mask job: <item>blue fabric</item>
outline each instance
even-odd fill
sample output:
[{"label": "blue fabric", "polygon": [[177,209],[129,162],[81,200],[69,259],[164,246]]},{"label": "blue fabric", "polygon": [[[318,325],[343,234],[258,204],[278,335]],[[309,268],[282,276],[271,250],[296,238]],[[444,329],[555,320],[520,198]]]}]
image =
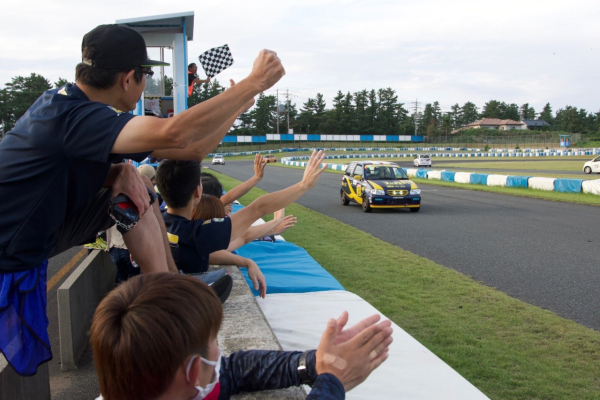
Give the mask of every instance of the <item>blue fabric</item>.
[{"label": "blue fabric", "polygon": [[[0,244],[0,272],[16,272],[37,267],[46,259],[55,242],[55,234],[62,224],[68,211],[81,207],[94,197],[102,187],[108,175],[112,162],[124,158],[111,154],[112,147],[121,130],[134,116],[98,102],[91,101],[76,85],[68,84],[62,88],[47,91],[37,99],[0,143]],[[139,160],[143,160],[149,153],[145,153]]]},{"label": "blue fabric", "polygon": [[252,143],[267,143],[266,136],[252,136]]},{"label": "blue fabric", "polygon": [[569,179],[559,178],[554,181],[554,190],[558,192],[580,193],[582,190],[582,184],[583,180],[579,179]]},{"label": "blue fabric", "polygon": [[441,176],[441,180],[443,181],[450,182],[454,182],[455,180],[455,172],[449,171],[442,171]]},{"label": "blue fabric", "polygon": [[[292,243],[280,241],[274,243],[255,241],[241,247],[234,252],[243,257],[252,259],[259,267],[266,278],[267,286],[267,294],[282,293],[299,293],[334,290],[344,290],[341,284],[312,258],[305,250]],[[254,295],[258,296],[258,291],[254,291],[252,282],[248,279],[247,269],[241,268],[245,278]]]},{"label": "blue fabric", "polygon": [[528,179],[532,176],[508,176],[507,178],[506,187],[528,188]]},{"label": "blue fabric", "polygon": [[28,376],[35,374],[39,365],[51,359],[52,355],[47,331],[48,323],[46,312],[47,298],[46,294],[47,260],[37,267],[26,271],[0,274],[0,350],[8,361],[18,374]]},{"label": "blue fabric", "polygon": [[417,169],[416,177],[418,178],[422,178],[427,179],[427,170],[423,169],[419,169],[418,171]]},{"label": "blue fabric", "polygon": [[470,176],[470,183],[473,184],[487,185],[487,180],[488,176],[489,175],[485,174],[472,173]]}]

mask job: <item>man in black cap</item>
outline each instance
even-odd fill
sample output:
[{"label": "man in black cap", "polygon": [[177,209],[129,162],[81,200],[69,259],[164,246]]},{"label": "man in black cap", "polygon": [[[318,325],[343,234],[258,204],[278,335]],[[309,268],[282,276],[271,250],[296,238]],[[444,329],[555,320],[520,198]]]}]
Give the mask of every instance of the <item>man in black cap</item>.
[{"label": "man in black cap", "polygon": [[276,53],[264,50],[260,53],[249,76],[226,92],[168,119],[133,115],[127,112],[134,110],[146,84],[145,75],[152,75],[151,67],[163,64],[148,59],[144,38],[136,31],[125,26],[103,25],[85,34],[82,45],[82,62],[76,66],[76,82],[44,93],[17,122],[0,144],[0,294],[0,350],[18,374],[35,375],[38,365],[52,358],[47,332],[46,303],[46,278],[48,258],[79,244],[89,242],[96,233],[115,224],[108,214],[110,198],[120,194],[128,196],[140,216],[139,223],[123,234],[127,247],[144,272],[176,271],[157,204],[150,206],[148,188],[152,183],[144,180],[132,165],[121,163],[123,159],[141,160],[150,154],[159,158],[200,160],[216,147],[240,113],[253,105],[254,96],[275,84],[285,72]]}]

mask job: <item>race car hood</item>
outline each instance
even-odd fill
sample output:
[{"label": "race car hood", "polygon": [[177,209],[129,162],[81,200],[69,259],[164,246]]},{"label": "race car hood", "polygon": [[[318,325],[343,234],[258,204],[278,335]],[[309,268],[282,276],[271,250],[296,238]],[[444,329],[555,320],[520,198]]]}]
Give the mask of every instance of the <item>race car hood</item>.
[{"label": "race car hood", "polygon": [[373,189],[380,190],[407,190],[416,189],[418,185],[409,180],[368,180],[367,182],[371,185]]}]

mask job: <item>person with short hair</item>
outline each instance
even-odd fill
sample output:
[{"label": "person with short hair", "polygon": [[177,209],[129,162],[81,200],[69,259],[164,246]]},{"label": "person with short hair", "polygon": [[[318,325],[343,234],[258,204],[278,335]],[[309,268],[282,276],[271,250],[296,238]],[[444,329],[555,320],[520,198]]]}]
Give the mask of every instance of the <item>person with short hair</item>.
[{"label": "person with short hair", "polygon": [[204,283],[190,276],[161,273],[137,276],[120,285],[105,297],[95,311],[90,332],[90,341],[100,385],[101,400],[147,400],[227,399],[238,393],[277,389],[308,384],[313,387],[307,399],[345,399],[345,393],[360,384],[388,358],[389,346],[393,340],[390,320],[379,322],[380,316],[376,314],[362,320],[350,328],[344,329],[348,321],[348,313],[344,312],[337,320],[330,318],[317,349],[303,352],[258,350],[240,351],[224,356],[218,346],[217,337],[223,318],[223,309],[217,297]]},{"label": "person with short hair", "polygon": [[[320,168],[325,156],[322,151],[314,151],[308,162],[301,182],[278,192],[270,193],[260,197],[246,207],[229,217],[206,220],[192,220],[192,214],[195,206],[199,203],[202,193],[201,171],[199,162],[166,160],[161,163],[157,171],[157,185],[168,207],[163,216],[167,231],[177,239],[177,246],[172,248],[173,257],[178,268],[185,273],[199,273],[207,271],[209,263],[222,265],[228,263],[230,255],[225,253],[210,255],[221,250],[226,250],[231,242],[240,237],[255,221],[263,216],[274,212],[292,203],[315,185],[327,164]],[[262,274],[258,268],[248,270],[248,275],[263,298],[266,294],[266,283]],[[220,258],[224,255],[227,259]]]},{"label": "person with short hair", "polygon": [[196,64],[192,63],[188,65],[188,96],[191,96],[193,92],[194,84],[198,84],[199,85],[210,81],[210,78],[207,77],[207,78],[203,80],[198,78],[197,72],[198,68]]},{"label": "person with short hair", "polygon": [[201,160],[217,146],[239,115],[254,104],[254,96],[275,84],[285,73],[277,54],[267,50],[261,51],[248,77],[226,91],[171,118],[165,119],[131,114],[145,88],[147,75],[152,75],[152,66],[164,64],[148,58],[145,41],[139,32],[127,26],[102,24],[86,34],[82,43],[82,62],[76,66],[76,82],[44,92],[0,142],[0,291],[0,325],[7,328],[0,330],[0,350],[18,374],[35,375],[38,365],[51,358],[46,315],[46,280],[48,259],[72,247],[94,240],[97,233],[116,223],[109,215],[109,199],[121,194],[127,196],[140,218],[136,225],[129,217],[121,222],[126,232],[123,236],[129,250],[144,272],[178,271],[171,257],[165,227],[157,205],[149,204],[154,197],[149,180],[141,176],[131,164],[121,163],[123,159],[143,160],[150,154],[158,158]]}]

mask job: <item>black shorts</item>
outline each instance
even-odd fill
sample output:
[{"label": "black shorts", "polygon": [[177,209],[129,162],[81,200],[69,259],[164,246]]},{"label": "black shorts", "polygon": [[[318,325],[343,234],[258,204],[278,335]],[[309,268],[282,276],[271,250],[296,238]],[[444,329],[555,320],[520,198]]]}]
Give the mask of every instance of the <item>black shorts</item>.
[{"label": "black shorts", "polygon": [[88,203],[71,213],[67,212],[64,222],[55,235],[55,242],[54,247],[48,256],[50,258],[67,250],[73,247],[91,242],[95,242],[97,234],[113,226],[115,222],[109,215],[109,200],[111,197],[111,188],[104,188],[99,191],[95,197],[91,199]]}]

